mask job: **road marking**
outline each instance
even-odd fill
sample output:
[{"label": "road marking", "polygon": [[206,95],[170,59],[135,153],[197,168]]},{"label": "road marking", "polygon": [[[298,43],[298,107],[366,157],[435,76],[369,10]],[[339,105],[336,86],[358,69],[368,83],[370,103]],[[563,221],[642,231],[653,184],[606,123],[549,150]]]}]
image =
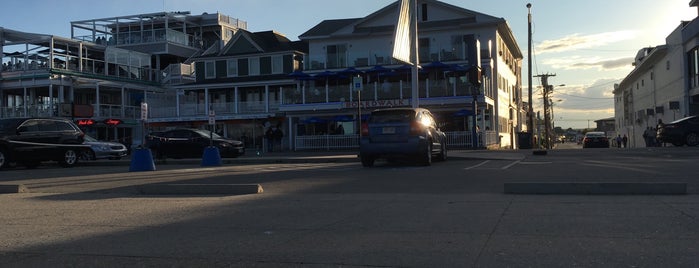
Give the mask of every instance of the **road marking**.
[{"label": "road marking", "polygon": [[479,167],[486,164],[486,163],[490,162],[490,160],[486,160],[476,165],[464,168],[464,170],[468,170]]},{"label": "road marking", "polygon": [[512,162],[512,163],[501,168],[503,170],[510,168],[512,166],[521,162],[521,160],[519,160]]}]

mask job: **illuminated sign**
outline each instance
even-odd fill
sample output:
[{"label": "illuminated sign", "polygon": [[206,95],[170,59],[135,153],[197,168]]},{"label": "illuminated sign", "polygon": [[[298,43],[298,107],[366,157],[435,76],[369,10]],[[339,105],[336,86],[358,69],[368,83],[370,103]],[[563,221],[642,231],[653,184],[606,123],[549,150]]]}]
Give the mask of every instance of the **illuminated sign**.
[{"label": "illuminated sign", "polygon": [[104,119],[104,124],[111,126],[115,126],[121,124],[122,122],[121,120],[117,119],[106,119],[105,121]]},{"label": "illuminated sign", "polygon": [[95,121],[92,119],[80,119],[75,121],[78,126],[91,126],[95,124]]}]

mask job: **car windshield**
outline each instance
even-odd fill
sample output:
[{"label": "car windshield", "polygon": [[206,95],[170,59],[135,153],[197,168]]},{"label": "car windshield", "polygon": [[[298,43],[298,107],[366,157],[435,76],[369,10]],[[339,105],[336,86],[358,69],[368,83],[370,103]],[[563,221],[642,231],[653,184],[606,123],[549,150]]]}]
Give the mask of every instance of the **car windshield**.
[{"label": "car windshield", "polygon": [[84,135],[84,141],[87,142],[98,142],[98,140],[88,135]]},{"label": "car windshield", "polygon": [[388,111],[377,111],[371,114],[371,116],[369,119],[369,123],[390,123],[409,122],[415,119],[415,112],[412,110],[390,110]]}]

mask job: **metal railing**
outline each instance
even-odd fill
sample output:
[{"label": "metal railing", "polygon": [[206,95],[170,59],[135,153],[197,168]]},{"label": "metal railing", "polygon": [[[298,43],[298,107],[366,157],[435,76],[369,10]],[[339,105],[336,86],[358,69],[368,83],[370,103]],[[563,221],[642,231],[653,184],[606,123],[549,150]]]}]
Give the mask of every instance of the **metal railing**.
[{"label": "metal railing", "polygon": [[[359,149],[359,137],[355,134],[348,134],[346,135],[321,135],[299,136],[295,137],[294,142],[295,144],[294,149],[298,151],[323,151],[340,150]],[[468,131],[457,131],[453,132],[445,132],[446,136],[447,148],[454,149],[465,149],[474,148],[472,141],[472,132]],[[492,131],[479,132],[479,139],[477,148],[485,148],[499,143],[497,132]]]}]

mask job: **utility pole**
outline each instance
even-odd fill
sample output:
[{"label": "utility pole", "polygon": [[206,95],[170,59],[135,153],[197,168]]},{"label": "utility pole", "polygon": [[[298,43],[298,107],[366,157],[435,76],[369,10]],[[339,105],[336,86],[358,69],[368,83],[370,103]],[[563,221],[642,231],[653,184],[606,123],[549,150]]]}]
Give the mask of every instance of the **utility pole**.
[{"label": "utility pole", "polygon": [[533,149],[534,143],[534,119],[532,89],[532,28],[531,3],[529,3],[525,6],[528,8],[528,57],[527,55],[528,63],[528,109],[527,113],[528,119],[528,125],[527,127],[530,134],[530,143]]},{"label": "utility pole", "polygon": [[543,87],[543,93],[544,115],[544,132],[545,149],[552,149],[551,128],[551,114],[549,102],[549,95],[553,90],[553,85],[549,85],[548,80],[549,77],[556,76],[556,74],[544,74],[540,75],[536,75],[535,77],[539,77],[541,79],[541,83]]}]

